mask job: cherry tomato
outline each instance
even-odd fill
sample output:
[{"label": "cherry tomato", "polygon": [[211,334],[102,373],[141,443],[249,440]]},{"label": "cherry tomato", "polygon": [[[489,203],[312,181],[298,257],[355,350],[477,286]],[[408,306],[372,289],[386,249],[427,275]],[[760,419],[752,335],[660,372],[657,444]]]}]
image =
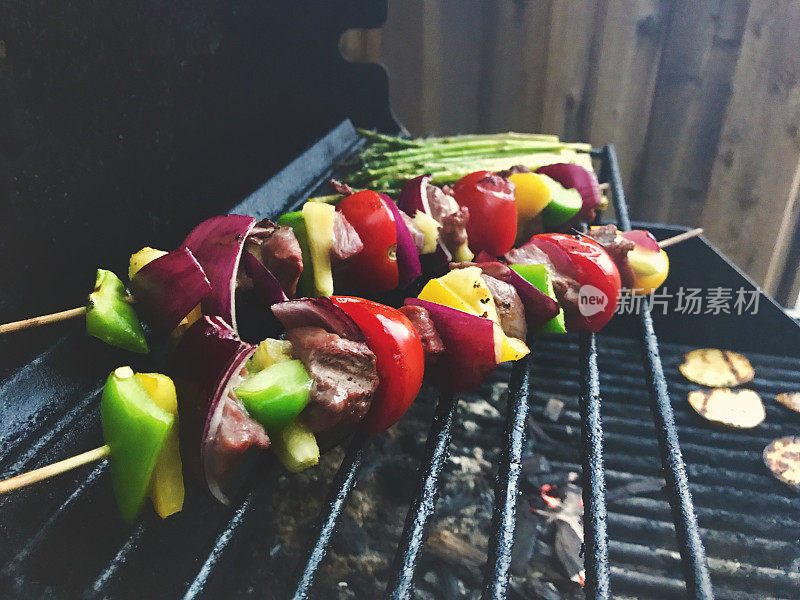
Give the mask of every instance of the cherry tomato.
[{"label": "cherry tomato", "polygon": [[424,374],[424,352],[419,336],[408,318],[396,309],[368,300],[345,296],[332,296],[331,301],[349,315],[364,334],[367,344],[376,356],[380,382],[369,411],[360,426],[369,433],[377,433],[388,429],[408,410],[418,394]]},{"label": "cherry tomato", "polygon": [[462,177],[453,187],[454,196],[459,205],[467,207],[469,211],[469,219],[466,226],[469,246],[474,253],[485,251],[495,256],[500,256],[512,249],[517,233],[517,211],[514,193],[514,184],[507,179],[488,171],[478,171]]},{"label": "cherry tomato", "polygon": [[534,244],[546,254],[558,271],[575,279],[580,286],[578,302],[578,310],[565,311],[568,331],[598,331],[607,324],[615,312],[620,295],[621,279],[617,266],[601,245],[588,237],[558,233],[534,235],[529,242]]},{"label": "cherry tomato", "polygon": [[337,205],[337,210],[341,211],[359,235],[364,245],[363,250],[346,261],[342,266],[341,271],[347,285],[355,290],[376,293],[389,291],[398,288],[399,278],[396,256],[397,238],[395,220],[391,211],[383,202],[379,194],[369,190],[363,190],[346,197]]}]

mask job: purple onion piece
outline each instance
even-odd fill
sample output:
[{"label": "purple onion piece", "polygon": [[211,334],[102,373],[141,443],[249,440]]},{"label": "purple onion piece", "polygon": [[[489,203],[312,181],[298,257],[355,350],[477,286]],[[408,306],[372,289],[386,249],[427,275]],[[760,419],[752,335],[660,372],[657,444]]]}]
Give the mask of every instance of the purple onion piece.
[{"label": "purple onion piece", "polygon": [[361,342],[365,341],[364,335],[353,319],[337,306],[328,298],[303,298],[271,305],[273,313],[287,331],[300,327],[319,327],[346,339]]},{"label": "purple onion piece", "polygon": [[396,253],[399,278],[399,286],[403,289],[422,275],[422,269],[418,252],[413,238],[405,222],[397,205],[392,201],[390,197],[384,194],[380,194],[382,200],[392,213],[395,221],[397,238],[396,249]]},{"label": "purple onion piece", "polygon": [[660,253],[661,248],[652,233],[646,230],[630,230],[628,231],[618,232],[622,237],[628,239],[638,246],[639,246],[652,252]]},{"label": "purple onion piece", "polygon": [[187,248],[179,248],[148,263],[135,274],[130,283],[131,291],[137,303],[137,313],[154,327],[166,333],[170,332],[205,298],[211,293],[211,285],[198,261]]},{"label": "purple onion piece", "polygon": [[255,218],[241,215],[219,215],[200,223],[187,237],[182,247],[187,248],[191,251],[205,272],[212,287],[211,294],[203,300],[202,309],[204,315],[222,317],[236,332],[235,303],[235,291],[238,268],[245,240],[256,222]]},{"label": "purple onion piece", "polygon": [[494,332],[494,323],[488,319],[483,318],[449,307],[415,298],[405,299],[405,304],[419,306],[427,310],[445,347],[433,368],[433,376],[436,383],[453,391],[471,391],[479,388],[486,378],[496,367]]},{"label": "purple onion piece", "polygon": [[588,170],[581,166],[569,163],[556,163],[538,168],[536,172],[550,177],[567,189],[576,189],[582,198],[582,207],[575,219],[579,221],[590,222],[595,219],[595,209],[603,202],[597,178],[594,172]]},{"label": "purple onion piece", "polygon": [[[221,400],[225,397],[233,377],[240,372],[245,362],[257,348],[242,341],[221,317],[203,317],[185,331],[173,355],[171,371],[178,391],[181,454],[186,464],[206,483],[217,498],[225,503],[226,499],[220,492],[218,482],[208,480],[206,464],[210,428],[215,417],[219,420]],[[242,447],[242,453],[248,449],[246,442]]]},{"label": "purple onion piece", "polygon": [[431,174],[425,174],[410,180],[405,183],[400,193],[397,204],[398,208],[413,218],[417,211],[420,211],[430,215],[431,211],[427,201],[427,186],[431,178]]},{"label": "purple onion piece", "polygon": [[253,286],[253,290],[260,300],[268,307],[276,303],[287,301],[288,299],[282,288],[280,283],[270,270],[265,267],[258,259],[249,252],[245,251],[242,256],[242,264],[245,274],[251,279]]},{"label": "purple onion piece", "polygon": [[[547,323],[559,313],[559,306],[557,302],[548,296],[512,269],[507,268],[507,283],[513,286],[519,295],[525,309],[525,315],[528,329],[532,331]],[[486,253],[480,253],[474,261],[479,264],[484,263],[496,263],[500,265],[505,265]]]}]

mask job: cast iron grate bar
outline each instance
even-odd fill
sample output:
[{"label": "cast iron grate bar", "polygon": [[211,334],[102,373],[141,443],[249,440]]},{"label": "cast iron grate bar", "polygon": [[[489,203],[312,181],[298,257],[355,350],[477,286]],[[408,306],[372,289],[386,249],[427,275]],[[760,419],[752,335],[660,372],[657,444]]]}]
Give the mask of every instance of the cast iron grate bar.
[{"label": "cast iron grate bar", "polygon": [[586,597],[597,600],[610,598],[610,577],[608,551],[606,489],[603,459],[603,434],[600,408],[601,404],[595,333],[580,333],[581,377],[579,403],[580,420],[581,424],[584,516],[584,543],[585,589]]},{"label": "cast iron grate bar", "polygon": [[362,461],[364,449],[368,438],[365,434],[359,433],[353,438],[343,459],[332,485],[335,494],[330,498],[327,504],[328,508],[327,514],[323,517],[318,538],[310,551],[293,596],[293,600],[303,600],[307,599],[317,573],[326,553],[332,535],[342,510],[349,496],[357,481],[357,477]]},{"label": "cast iron grate bar", "polygon": [[516,508],[519,491],[519,483],[529,408],[531,386],[531,353],[523,359],[514,364],[510,381],[505,433],[505,446],[501,455],[496,484],[491,533],[489,544],[487,570],[482,599],[487,600],[502,600],[506,597],[516,521]]},{"label": "cast iron grate bar", "polygon": [[401,541],[394,559],[384,598],[395,600],[407,600],[412,597],[418,556],[423,543],[426,527],[435,510],[438,493],[438,479],[448,454],[452,432],[452,425],[458,402],[457,397],[450,393],[441,393],[426,443],[425,460],[419,464],[417,491],[408,510]]},{"label": "cast iron grate bar", "polygon": [[[646,302],[640,312],[642,349],[647,367],[645,371],[649,390],[653,417],[660,450],[665,479],[667,483],[667,494],[672,510],[687,589],[689,597],[705,600],[713,599],[713,594],[704,547],[700,537],[685,467],[680,448],[666,381],[664,374],[651,315]],[[607,145],[601,150],[602,164],[601,178],[610,183],[619,228],[626,231],[631,228],[617,157],[613,145]]]}]

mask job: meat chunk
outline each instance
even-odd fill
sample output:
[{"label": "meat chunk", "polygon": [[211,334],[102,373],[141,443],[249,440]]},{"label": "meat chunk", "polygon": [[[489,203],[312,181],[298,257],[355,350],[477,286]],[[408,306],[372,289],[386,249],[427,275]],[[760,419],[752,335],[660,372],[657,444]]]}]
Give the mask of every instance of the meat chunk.
[{"label": "meat chunk", "polygon": [[428,184],[426,190],[426,194],[432,217],[441,224],[440,238],[445,247],[452,253],[468,241],[466,226],[469,219],[469,212],[467,207],[459,207],[454,198],[436,186]]},{"label": "meat chunk", "polygon": [[527,335],[527,323],[525,317],[525,309],[519,294],[511,284],[484,273],[482,277],[492,295],[499,316],[501,328],[506,335],[524,340]]},{"label": "meat chunk", "polygon": [[585,234],[591,238],[598,242],[606,251],[610,256],[618,268],[621,278],[623,287],[628,288],[635,287],[634,274],[628,260],[628,253],[635,248],[634,242],[619,235],[617,228],[613,224],[608,224],[591,229]]},{"label": "meat chunk", "polygon": [[287,331],[287,337],[292,343],[293,355],[303,362],[313,380],[310,401],[300,416],[313,432],[325,431],[337,425],[354,425],[363,419],[369,408],[379,382],[375,356],[366,344],[345,339],[316,327],[301,327]]},{"label": "meat chunk", "polygon": [[333,239],[331,249],[331,254],[332,258],[344,261],[363,250],[364,245],[358,233],[352,225],[340,211],[336,211],[334,219],[333,234]]},{"label": "meat chunk", "polygon": [[341,182],[335,179],[330,179],[329,182],[332,188],[338,193],[347,196],[351,195],[356,192],[347,184]]},{"label": "meat chunk", "polygon": [[224,487],[240,473],[240,467],[246,455],[251,449],[268,448],[270,444],[270,439],[262,426],[248,416],[240,402],[230,393],[219,401],[223,403],[219,424],[213,438],[210,442],[210,453],[209,474],[211,479]]},{"label": "meat chunk", "polygon": [[441,221],[442,226],[440,232],[440,236],[444,244],[452,254],[460,247],[468,241],[466,229],[466,225],[469,219],[469,212],[467,207],[460,207],[458,210],[443,217]]},{"label": "meat chunk", "polygon": [[502,177],[507,178],[512,174],[525,173],[530,173],[531,171],[527,166],[519,164],[521,165],[515,165],[506,170],[500,171],[496,173]]},{"label": "meat chunk", "polygon": [[425,242],[425,235],[410,216],[402,211],[398,211],[403,221],[411,235],[418,253],[422,254]]},{"label": "meat chunk", "polygon": [[429,366],[436,363],[440,354],[445,350],[444,344],[436,329],[428,311],[423,307],[411,305],[403,305],[399,310],[410,320],[422,343],[425,359],[425,363]]},{"label": "meat chunk", "polygon": [[466,262],[450,263],[449,268],[451,270],[471,267],[476,266],[480,268],[484,275],[487,275],[504,282],[510,282],[512,275],[512,271],[509,266],[493,259],[492,261],[479,263],[471,262]]},{"label": "meat chunk", "polygon": [[290,298],[295,297],[297,284],[303,269],[303,265],[301,249],[292,229],[289,227],[278,225],[266,218],[254,227],[246,242],[246,250],[254,254],[275,277],[286,295]]}]

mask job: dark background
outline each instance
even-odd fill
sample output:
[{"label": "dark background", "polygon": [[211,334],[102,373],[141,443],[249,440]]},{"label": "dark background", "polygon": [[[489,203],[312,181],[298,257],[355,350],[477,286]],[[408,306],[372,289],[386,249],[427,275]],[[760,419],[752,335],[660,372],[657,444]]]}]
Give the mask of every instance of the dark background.
[{"label": "dark background", "polygon": [[[396,129],[388,108],[388,85],[381,66],[348,64],[338,52],[339,39],[346,28],[379,28],[386,16],[385,3],[353,0],[334,2],[157,1],[116,2],[28,1],[0,2],[0,282],[0,321],[4,322],[82,305],[99,266],[125,274],[128,255],[145,245],[170,249],[201,219],[234,205],[315,140],[347,116],[360,126]],[[27,348],[40,347],[42,337],[63,334],[63,325],[0,340],[3,372],[26,361]]]}]

